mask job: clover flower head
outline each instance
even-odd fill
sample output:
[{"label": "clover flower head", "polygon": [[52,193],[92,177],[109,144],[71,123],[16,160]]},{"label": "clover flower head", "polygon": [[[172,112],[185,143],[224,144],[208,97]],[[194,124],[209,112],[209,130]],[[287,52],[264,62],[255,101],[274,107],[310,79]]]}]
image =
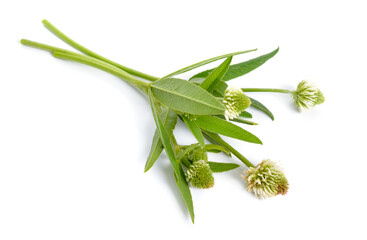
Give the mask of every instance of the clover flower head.
[{"label": "clover flower head", "polygon": [[210,168],[208,163],[204,160],[198,160],[193,163],[187,170],[185,174],[186,176],[186,180],[193,186],[199,188],[207,189],[213,187],[214,185],[214,178],[212,174],[212,170]]},{"label": "clover flower head", "polygon": [[238,117],[239,114],[251,105],[251,101],[249,97],[245,95],[241,89],[241,88],[232,87],[228,87],[225,92],[223,102],[225,106],[226,110],[224,115],[227,120],[232,119]]},{"label": "clover flower head", "polygon": [[299,83],[296,90],[292,95],[292,96],[297,107],[300,111],[308,110],[309,109],[315,106],[315,105],[323,103],[325,99],[321,91],[312,83],[304,80]]},{"label": "clover flower head", "polygon": [[255,167],[251,167],[245,172],[248,175],[243,177],[247,182],[247,191],[254,192],[257,197],[265,198],[275,196],[279,194],[285,195],[287,193],[289,184],[284,174],[280,168],[275,162],[268,160],[264,160],[259,164]]}]

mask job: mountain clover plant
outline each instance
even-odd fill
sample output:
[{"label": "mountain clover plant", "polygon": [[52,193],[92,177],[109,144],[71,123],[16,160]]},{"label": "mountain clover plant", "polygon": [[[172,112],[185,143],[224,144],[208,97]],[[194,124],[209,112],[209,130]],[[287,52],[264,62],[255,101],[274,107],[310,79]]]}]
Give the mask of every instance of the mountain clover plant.
[{"label": "mountain clover plant", "polygon": [[[193,64],[162,77],[156,77],[127,67],[110,60],[84,47],[67,36],[46,20],[43,21],[44,26],[51,32],[66,43],[80,52],[79,53],[24,39],[20,40],[22,44],[28,46],[51,52],[54,57],[77,62],[103,70],[120,78],[145,93],[149,100],[156,127],[150,152],[145,165],[145,172],[152,168],[164,149],[172,166],[175,181],[190,214],[193,223],[194,221],[194,210],[190,186],[203,189],[214,187],[214,178],[213,173],[217,173],[231,170],[241,166],[234,163],[209,162],[207,152],[223,153],[230,157],[234,154],[248,169],[243,177],[247,185],[247,190],[262,198],[266,198],[280,194],[285,195],[288,189],[288,182],[283,172],[276,163],[269,160],[265,160],[255,166],[221,137],[221,135],[256,144],[262,144],[261,140],[253,134],[232,122],[253,125],[258,125],[248,119],[253,117],[247,109],[255,108],[265,113],[274,121],[274,116],[263,104],[246,95],[250,92],[269,92],[286,93],[291,95],[297,108],[301,111],[306,110],[324,102],[324,96],[316,86],[307,81],[300,82],[296,90],[257,88],[236,88],[227,84],[231,80],[246,74],[259,67],[276,54],[279,49],[253,59],[235,64],[231,64],[232,58],[237,55],[256,51],[256,49],[231,53],[212,58]],[[190,145],[179,145],[173,133],[176,124],[178,119],[182,120],[198,142]],[[225,59],[218,67],[201,72],[188,79],[180,79],[175,76],[221,59]]]}]

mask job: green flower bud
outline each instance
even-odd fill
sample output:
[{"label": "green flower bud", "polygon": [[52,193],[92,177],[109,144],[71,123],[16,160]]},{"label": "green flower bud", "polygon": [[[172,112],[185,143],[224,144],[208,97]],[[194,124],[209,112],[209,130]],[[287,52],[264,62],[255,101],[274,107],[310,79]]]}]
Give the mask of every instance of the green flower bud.
[{"label": "green flower bud", "polygon": [[250,98],[245,95],[241,89],[242,88],[228,87],[225,92],[223,102],[225,106],[226,110],[224,115],[227,120],[232,119],[238,117],[239,114],[251,105],[251,101]]},{"label": "green flower bud", "polygon": [[279,194],[285,195],[287,193],[289,184],[284,174],[276,163],[269,160],[264,160],[259,164],[255,167],[251,167],[245,172],[248,175],[243,177],[247,182],[247,191],[254,192],[256,196],[260,196],[262,198],[270,197],[275,196]]},{"label": "green flower bud", "polygon": [[195,162],[200,160],[204,160],[206,163],[208,159],[207,151],[203,149],[200,147],[193,149],[190,153],[189,151],[188,158],[191,162]]},{"label": "green flower bud", "polygon": [[185,176],[186,174],[186,180],[193,186],[199,188],[206,189],[210,188],[214,186],[214,178],[212,174],[212,170],[210,169],[209,165],[206,161],[202,160],[198,160],[193,163],[187,170]]},{"label": "green flower bud", "polygon": [[324,102],[324,97],[321,91],[313,84],[307,81],[301,81],[298,85],[296,90],[292,95],[292,96],[297,107],[300,111],[308,110],[309,109],[313,107],[317,104],[320,104]]}]

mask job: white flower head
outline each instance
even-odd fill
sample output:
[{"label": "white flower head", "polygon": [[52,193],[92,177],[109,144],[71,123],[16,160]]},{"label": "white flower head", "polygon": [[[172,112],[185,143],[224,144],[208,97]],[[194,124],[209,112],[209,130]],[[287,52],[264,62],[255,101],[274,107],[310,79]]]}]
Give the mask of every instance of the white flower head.
[{"label": "white flower head", "polygon": [[255,167],[250,167],[245,173],[248,175],[243,177],[247,182],[247,191],[254,192],[256,196],[260,196],[261,198],[265,198],[275,196],[279,194],[286,195],[288,188],[288,182],[284,174],[280,168],[275,162],[268,160],[264,160],[259,164]]},{"label": "white flower head", "polygon": [[212,170],[210,168],[209,164],[204,160],[199,160],[194,162],[193,162],[187,170],[185,176],[186,174],[186,180],[193,186],[199,188],[207,189],[213,187],[214,185],[214,178],[212,174]]},{"label": "white flower head", "polygon": [[292,95],[292,96],[297,107],[300,111],[308,110],[318,104],[320,104],[324,102],[324,97],[321,91],[312,83],[308,81],[301,81],[298,85],[296,90]]},{"label": "white flower head", "polygon": [[227,120],[232,119],[238,117],[239,114],[251,105],[251,101],[248,96],[245,95],[241,89],[241,88],[232,87],[228,87],[225,92],[223,102],[225,106],[226,110],[224,115]]}]

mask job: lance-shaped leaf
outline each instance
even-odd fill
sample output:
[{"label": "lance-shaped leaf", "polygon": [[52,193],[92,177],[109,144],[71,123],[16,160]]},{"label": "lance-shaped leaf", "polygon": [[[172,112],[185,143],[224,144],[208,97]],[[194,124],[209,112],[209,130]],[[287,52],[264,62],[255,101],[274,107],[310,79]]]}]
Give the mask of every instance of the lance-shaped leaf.
[{"label": "lance-shaped leaf", "polygon": [[153,97],[149,88],[148,92],[150,103],[157,129],[159,133],[160,138],[164,147],[168,157],[171,163],[175,173],[179,176],[180,172],[178,166],[177,161],[176,161],[172,146],[171,147],[170,139],[165,129],[162,121],[158,113],[158,111],[154,103]]},{"label": "lance-shaped leaf", "polygon": [[[162,143],[158,129],[156,129],[153,139],[150,152],[146,162],[145,169],[144,171],[147,172],[154,164],[160,155],[164,148]],[[177,115],[174,111],[167,109],[169,108],[164,108],[161,114],[160,114],[162,121],[162,122],[167,133],[168,139],[172,136],[173,131],[177,122]]]},{"label": "lance-shaped leaf", "polygon": [[[224,97],[225,90],[227,89],[228,85],[227,83],[223,81],[219,81],[216,86],[214,90],[213,91],[213,95],[216,97]],[[189,81],[200,84],[206,79],[204,78],[193,78],[189,80]]]},{"label": "lance-shaped leaf", "polygon": [[251,133],[234,124],[224,120],[217,117],[206,115],[208,116],[199,116],[195,121],[198,126],[204,130],[222,135],[241,140],[248,142],[259,144],[262,144],[261,140],[257,137]]},{"label": "lance-shaped leaf", "polygon": [[238,168],[240,165],[233,163],[226,163],[214,162],[208,161],[208,163],[213,173],[214,172],[216,173],[228,171]]},{"label": "lance-shaped leaf", "polygon": [[252,121],[248,121],[248,120],[237,117],[238,118],[230,119],[230,121],[231,121],[240,123],[250,125],[258,125],[257,123]]},{"label": "lance-shaped leaf", "polygon": [[171,77],[180,74],[184,73],[191,70],[199,67],[210,63],[221,59],[226,58],[237,55],[254,51],[258,50],[257,49],[253,49],[251,50],[241,51],[227,54],[219,56],[202,61],[199,62],[186,67],[176,71],[172,73],[165,76],[164,78]]},{"label": "lance-shaped leaf", "polygon": [[205,144],[205,141],[200,128],[196,125],[195,121],[192,121],[185,117],[186,116],[181,115],[181,117],[184,122],[189,129],[198,141],[203,148]]},{"label": "lance-shaped leaf", "polygon": [[180,176],[173,175],[175,176],[176,185],[178,186],[180,192],[189,211],[191,218],[193,224],[194,222],[194,217],[195,219],[192,197],[190,189],[185,177],[181,164],[179,165],[180,175]]},{"label": "lance-shaped leaf", "polygon": [[189,211],[191,216],[192,222],[194,222],[194,212],[192,198],[190,190],[185,178],[181,165],[177,161],[171,145],[170,140],[168,137],[161,119],[160,118],[158,112],[154,103],[153,97],[150,87],[148,90],[148,94],[153,115],[157,128],[160,134],[161,139],[167,155],[170,161],[174,171],[175,180],[184,201]]},{"label": "lance-shaped leaf", "polygon": [[[263,64],[268,60],[274,56],[279,50],[279,48],[277,48],[277,49],[269,53],[253,59],[243,62],[236,64],[231,65],[223,78],[223,81],[228,81],[246,74],[257,68]],[[197,74],[192,77],[193,78],[205,78],[215,69],[211,69]]]},{"label": "lance-shaped leaf", "polygon": [[[239,117],[231,119],[230,120],[230,121],[235,122],[236,122],[249,125],[258,125],[257,123],[243,119]],[[222,115],[217,115],[218,118],[224,119],[226,118]]]},{"label": "lance-shaped leaf", "polygon": [[219,82],[220,82],[227,71],[232,60],[232,56],[228,58],[221,64],[211,72],[208,76],[200,85],[203,89],[205,89],[209,92],[213,92]]},{"label": "lance-shaped leaf", "polygon": [[273,116],[272,112],[261,103],[258,101],[252,98],[250,98],[251,102],[250,108],[251,107],[253,107],[258,109],[266,114],[273,120],[274,120],[274,116]]},{"label": "lance-shaped leaf", "polygon": [[188,81],[180,79],[174,78],[165,78],[151,84],[151,90],[154,97],[160,102],[164,105],[174,110],[178,111],[192,114],[197,115],[208,115],[223,114],[225,109],[223,104],[216,98],[211,94],[205,90],[198,86]]}]

